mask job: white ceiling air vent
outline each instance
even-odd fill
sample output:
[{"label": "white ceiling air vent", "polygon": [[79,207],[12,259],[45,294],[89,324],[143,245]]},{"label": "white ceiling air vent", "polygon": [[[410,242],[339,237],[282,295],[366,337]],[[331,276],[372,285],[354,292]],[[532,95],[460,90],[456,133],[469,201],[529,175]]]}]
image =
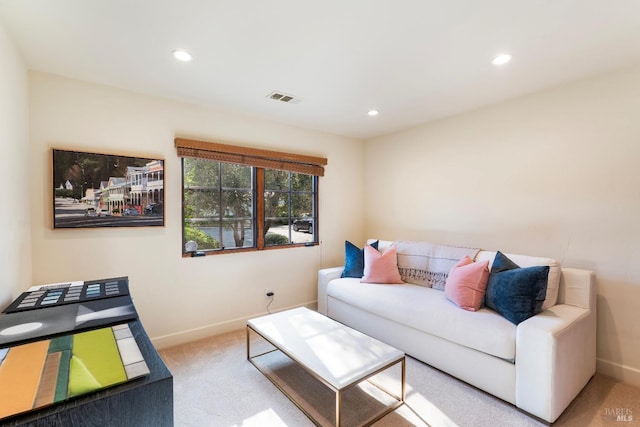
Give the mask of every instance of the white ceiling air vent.
[{"label": "white ceiling air vent", "polygon": [[301,99],[296,97],[292,95],[286,94],[282,92],[276,91],[274,91],[267,95],[267,98],[286,103],[295,104],[300,103]]}]

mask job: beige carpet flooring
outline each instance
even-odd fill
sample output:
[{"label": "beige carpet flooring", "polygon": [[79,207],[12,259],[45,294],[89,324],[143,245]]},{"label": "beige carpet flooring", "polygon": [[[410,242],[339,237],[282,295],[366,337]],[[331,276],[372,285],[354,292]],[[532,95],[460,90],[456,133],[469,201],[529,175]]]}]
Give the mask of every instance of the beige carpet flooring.
[{"label": "beige carpet flooring", "polygon": [[[176,426],[211,426],[218,427],[247,426],[290,426],[301,427],[314,425],[298,408],[246,359],[246,331],[240,330],[160,351],[161,356],[174,376],[174,409]],[[511,405],[414,359],[408,357],[406,372],[406,403],[373,425],[380,427],[428,426],[493,427],[498,426],[521,427],[536,427],[548,425],[518,410]],[[607,377],[597,374],[553,425],[560,427],[625,427],[640,426],[640,390]],[[307,410],[323,420],[321,425],[329,425],[334,416],[332,393],[277,352],[259,361],[288,385],[288,390],[297,396]],[[366,384],[344,396],[343,424],[347,426],[357,425],[382,406],[380,394],[375,387]],[[390,387],[398,385],[399,369],[381,376],[380,380]],[[252,337],[252,354],[265,344]]]}]

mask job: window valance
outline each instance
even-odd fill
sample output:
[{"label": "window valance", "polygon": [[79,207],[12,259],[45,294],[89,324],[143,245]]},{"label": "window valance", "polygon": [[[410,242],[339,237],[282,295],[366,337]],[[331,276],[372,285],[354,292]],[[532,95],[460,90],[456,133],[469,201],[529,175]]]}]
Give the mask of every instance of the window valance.
[{"label": "window valance", "polygon": [[324,176],[324,166],[329,162],[325,158],[259,149],[180,138],[175,138],[175,145],[179,156],[184,157],[200,158],[228,163],[243,164],[249,166],[282,170],[318,176]]}]

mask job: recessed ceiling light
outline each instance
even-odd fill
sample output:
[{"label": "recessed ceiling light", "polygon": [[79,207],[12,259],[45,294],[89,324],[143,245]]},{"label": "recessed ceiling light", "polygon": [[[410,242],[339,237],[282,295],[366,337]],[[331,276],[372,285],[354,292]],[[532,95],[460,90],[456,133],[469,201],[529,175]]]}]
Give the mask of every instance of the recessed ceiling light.
[{"label": "recessed ceiling light", "polygon": [[370,116],[377,116],[379,113],[379,111],[374,109],[370,110],[369,110],[367,114]]},{"label": "recessed ceiling light", "polygon": [[191,54],[188,52],[184,50],[174,50],[172,53],[175,58],[180,61],[187,62],[191,61],[193,59]]},{"label": "recessed ceiling light", "polygon": [[501,54],[493,58],[492,63],[495,65],[502,65],[508,63],[512,58],[513,57],[509,54]]}]

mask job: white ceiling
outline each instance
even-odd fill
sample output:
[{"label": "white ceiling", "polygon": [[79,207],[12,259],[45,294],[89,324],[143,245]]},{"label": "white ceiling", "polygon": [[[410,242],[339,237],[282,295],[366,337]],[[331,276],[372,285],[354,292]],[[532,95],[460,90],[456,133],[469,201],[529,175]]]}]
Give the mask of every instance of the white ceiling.
[{"label": "white ceiling", "polygon": [[[181,100],[347,136],[366,138],[385,134],[640,61],[640,0],[326,0],[314,2],[307,0],[0,0],[0,16],[30,69]],[[301,98],[299,104],[287,104],[266,98],[274,89]],[[177,47],[190,51],[195,59],[189,63],[178,63],[170,54]],[[510,52],[514,59],[505,66],[495,67],[490,62],[494,54]],[[371,107],[381,111],[376,118],[366,114]]]}]

